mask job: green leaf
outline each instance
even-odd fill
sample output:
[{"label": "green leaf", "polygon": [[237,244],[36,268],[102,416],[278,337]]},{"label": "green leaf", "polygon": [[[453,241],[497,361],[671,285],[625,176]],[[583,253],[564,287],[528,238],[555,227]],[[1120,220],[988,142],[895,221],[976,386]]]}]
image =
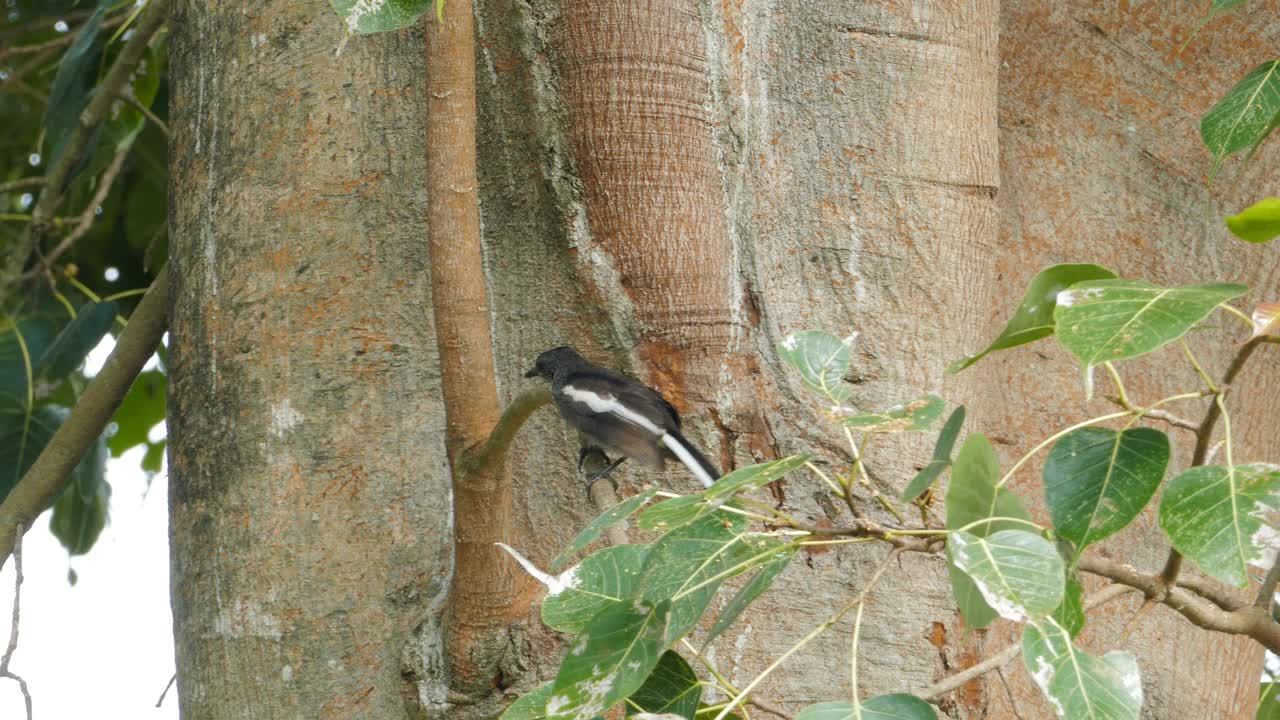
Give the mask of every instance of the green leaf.
[{"label": "green leaf", "polygon": [[1055,317],[1057,337],[1079,361],[1086,373],[1086,386],[1091,390],[1089,378],[1092,368],[1105,362],[1122,360],[1145,354],[1179,338],[1222,303],[1246,292],[1248,288],[1242,285],[1220,283],[1189,285],[1173,288],[1162,288],[1140,280],[1115,279],[1078,283],[1059,293]]},{"label": "green leaf", "polygon": [[1213,156],[1215,170],[1226,156],[1245,149],[1254,150],[1273,130],[1280,114],[1280,60],[1272,60],[1261,64],[1251,71],[1201,118],[1201,138]]},{"label": "green leaf", "polygon": [[719,506],[738,493],[760,488],[773,482],[805,464],[812,456],[808,453],[802,453],[784,458],[737,469],[721,478],[703,492],[702,498],[712,506]]},{"label": "green leaf", "polygon": [[22,318],[0,331],[0,405],[9,404],[25,407],[27,403],[29,380],[33,380],[36,364],[57,335],[66,318],[65,314],[60,318],[46,312]]},{"label": "green leaf", "polygon": [[1083,720],[1138,720],[1143,698],[1140,673],[1132,654],[1113,651],[1100,658],[1076,649],[1065,629],[1051,619],[1025,626],[1022,639],[1024,660],[1027,670],[1054,707],[1059,717]]},{"label": "green leaf", "polygon": [[665,532],[689,523],[715,511],[714,507],[699,494],[670,498],[657,503],[643,511],[637,518],[637,524],[641,529],[654,530]]},{"label": "green leaf", "polygon": [[863,413],[841,420],[843,425],[866,433],[886,433],[924,431],[929,429],[940,418],[946,404],[939,396],[931,394],[891,408],[881,413]]},{"label": "green leaf", "polygon": [[[131,104],[123,101],[112,103],[109,114],[103,126],[104,139],[110,144],[112,154],[128,149],[147,122],[145,115]],[[153,47],[147,47],[132,74],[126,92],[130,93],[138,104],[149,109],[154,101],[160,85],[164,63],[164,54]]]},{"label": "green leaf", "polygon": [[31,466],[62,423],[68,411],[64,408],[52,406],[40,406],[28,415],[25,408],[9,403],[0,403],[0,459],[0,501],[5,497]]},{"label": "green leaf", "polygon": [[661,656],[657,665],[644,683],[629,699],[637,708],[628,703],[627,718],[642,712],[658,714],[671,714],[693,720],[701,699],[701,686],[696,675],[688,663],[678,653],[669,650]]},{"label": "green leaf", "polygon": [[351,34],[368,34],[398,30],[411,26],[432,5],[432,0],[330,0],[330,4],[345,22],[347,31]]},{"label": "green leaf", "polygon": [[604,548],[587,557],[571,572],[560,577],[564,585],[560,591],[549,594],[541,603],[541,616],[545,625],[559,631],[573,633],[581,632],[592,619],[610,605],[629,602],[638,587],[638,581],[650,548],[646,545],[623,545]]},{"label": "green leaf", "polygon": [[657,489],[651,489],[621,501],[604,512],[578,534],[558,556],[551,561],[550,570],[557,571],[574,555],[595,540],[607,529],[631,516],[646,502],[656,494]]},{"label": "green leaf", "polygon": [[1074,638],[1078,635],[1085,625],[1086,619],[1083,603],[1083,587],[1076,575],[1071,573],[1066,579],[1065,590],[1061,604],[1054,611],[1051,617]]},{"label": "green leaf", "polygon": [[856,715],[850,702],[844,701],[819,703],[805,707],[797,715],[797,720],[855,720],[859,717],[863,720],[936,720],[935,710],[928,703],[912,695],[906,694],[892,694],[873,697],[860,702],[860,713]]},{"label": "green leaf", "polygon": [[1280,198],[1267,198],[1257,202],[1235,215],[1226,216],[1225,222],[1229,230],[1240,239],[1253,243],[1265,243],[1280,235]]},{"label": "green leaf", "polygon": [[1229,466],[1198,466],[1181,473],[1170,482],[1163,495],[1159,511],[1160,525],[1178,551],[1195,562],[1204,572],[1225,582],[1244,587],[1248,582],[1247,567],[1253,565],[1266,569],[1270,567],[1280,542],[1272,515],[1280,506],[1280,466],[1264,464]]},{"label": "green leaf", "polygon": [[1135,519],[1151,498],[1162,480],[1170,458],[1170,442],[1165,433],[1149,428],[1135,428],[1121,432],[1101,427],[1086,427],[1071,432],[1055,443],[1048,456],[1043,472],[1046,502],[1058,534],[1076,545],[1079,554],[1087,547],[1119,531]]},{"label": "green leaf", "polygon": [[84,554],[92,547],[105,527],[110,499],[110,487],[105,480],[105,465],[108,454],[105,440],[100,436],[74,470],[71,481],[54,503],[50,519],[50,531],[72,555]]},{"label": "green leaf", "polygon": [[[51,88],[44,120],[46,139],[50,149],[45,167],[51,167],[56,164],[69,137],[79,123],[81,114],[88,103],[97,81],[97,71],[102,52],[102,43],[98,33],[106,8],[99,6],[84,24],[70,47],[63,53]],[[92,143],[85,153],[86,158],[91,153]]]},{"label": "green leaf", "polygon": [[541,720],[546,717],[546,705],[551,693],[553,682],[546,682],[533,691],[520,697],[507,707],[500,717],[500,720]]},{"label": "green leaf", "polygon": [[668,599],[658,603],[637,599],[633,602],[611,605],[594,618],[572,643],[561,665],[546,706],[547,718],[576,720],[595,717],[641,687],[657,663],[668,642],[668,620],[671,614],[671,603]]},{"label": "green leaf", "polygon": [[66,324],[34,364],[34,374],[54,380],[60,380],[76,370],[112,327],[118,308],[114,302],[85,303],[79,308],[75,318]]},{"label": "green leaf", "polygon": [[[950,530],[957,530],[978,521],[991,518],[1007,518],[1030,519],[1019,498],[1004,488],[995,486],[1000,476],[998,462],[994,450],[984,435],[975,433],[968,436],[955,460],[946,497],[946,527]],[[968,626],[978,628],[988,626],[996,618],[996,611],[987,604],[981,592],[966,573],[949,561],[949,571],[957,604]],[[1002,530],[1024,527],[1018,523],[1006,520],[992,520],[967,530],[973,535],[981,538]]]},{"label": "green leaf", "polygon": [[822,331],[803,331],[788,335],[779,345],[779,354],[783,360],[798,370],[805,385],[837,403],[847,400],[851,392],[842,379],[850,364],[850,349],[858,333],[852,334],[843,339]]},{"label": "green leaf", "polygon": [[679,639],[695,625],[734,563],[732,553],[747,531],[747,518],[731,513],[715,513],[671,531],[654,543],[646,560],[639,597],[650,603],[673,600],[667,631],[670,642]]},{"label": "green leaf", "polygon": [[905,502],[912,502],[928,489],[947,467],[951,466],[951,454],[965,418],[965,408],[962,404],[954,410],[948,418],[940,433],[930,462],[922,468],[903,491],[901,499]]},{"label": "green leaf", "polygon": [[1031,280],[1020,304],[1002,332],[987,348],[953,363],[945,370],[949,374],[956,373],[972,365],[991,352],[1018,346],[1052,335],[1054,331],[1054,313],[1059,292],[1078,282],[1116,277],[1112,272],[1100,266],[1091,264],[1059,264],[1044,269]]},{"label": "green leaf", "polygon": [[1276,692],[1280,687],[1280,683],[1273,681],[1262,683],[1260,692],[1259,703],[1254,720],[1280,720],[1280,692]]},{"label": "green leaf", "polygon": [[1051,613],[1061,603],[1064,590],[1064,565],[1053,544],[1041,536],[1022,530],[1002,530],[984,539],[963,531],[953,532],[948,536],[948,551],[951,562],[973,580],[987,604],[1006,619],[1022,622]]},{"label": "green leaf", "polygon": [[147,438],[152,428],[165,419],[166,401],[166,375],[158,370],[149,370],[139,374],[113,417],[117,429],[107,442],[113,457],[118,457],[134,446],[148,444],[150,453],[151,446]]},{"label": "green leaf", "polygon": [[799,547],[780,547],[774,558],[762,566],[755,576],[743,586],[725,606],[714,625],[703,641],[704,648],[731,626],[746,609],[753,602],[769,588],[777,577],[787,566]]},{"label": "green leaf", "polygon": [[167,440],[163,440],[158,443],[148,443],[148,448],[141,462],[141,466],[144,471],[151,474],[159,473],[162,469],[167,445]]}]

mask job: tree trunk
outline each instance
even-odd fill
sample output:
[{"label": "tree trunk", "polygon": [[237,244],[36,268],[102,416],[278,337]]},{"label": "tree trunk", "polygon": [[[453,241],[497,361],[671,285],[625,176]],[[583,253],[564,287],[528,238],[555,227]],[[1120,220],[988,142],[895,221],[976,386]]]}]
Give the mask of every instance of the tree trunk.
[{"label": "tree trunk", "polygon": [[[805,449],[847,463],[845,439],[826,430],[774,350],[793,329],[855,330],[854,403],[876,409],[931,391],[969,406],[969,430],[989,433],[1007,465],[1048,434],[1103,407],[1083,404],[1073,361],[1050,342],[993,357],[961,375],[944,379],[943,367],[997,333],[1029,277],[1049,262],[1092,261],[1160,283],[1229,279],[1276,286],[1274,263],[1228,238],[1204,207],[1196,117],[1261,55],[1213,27],[1183,60],[1165,58],[1190,22],[1176,6],[1148,2],[1090,12],[1039,0],[919,2],[907,6],[799,0],[649,3],[632,0],[484,0],[476,3],[480,204],[498,396],[506,402],[527,385],[521,376],[538,352],[563,343],[662,386],[685,416],[690,436],[726,469]],[[335,63],[340,27],[323,4],[277,1],[243,14],[182,3],[173,24],[174,219],[172,392],[174,603],[184,717],[446,715],[441,604],[452,568],[444,417],[425,266],[423,43],[417,32],[354,38]],[[861,693],[915,692],[1005,646],[1013,628],[966,632],[958,618],[940,557],[907,556],[873,592],[862,630]],[[1090,650],[1133,649],[1143,665],[1147,717],[1243,717],[1257,687],[1256,647],[1212,636],[1159,608],[1134,620],[1133,601],[1095,618],[1083,638]],[[739,687],[861,586],[884,549],[860,547],[805,553],[752,612],[714,644],[712,658]],[[578,441],[549,409],[529,423],[510,456],[516,544],[542,566],[595,514],[574,471]],[[845,624],[806,647],[761,686],[760,695],[788,709],[849,696]],[[449,718],[492,716],[500,701],[553,676],[564,647],[532,617],[511,623],[488,702],[450,707]],[[1049,717],[1017,663],[943,700],[951,718]],[[1246,455],[1275,458],[1273,371],[1258,363],[1235,398]],[[892,490],[900,487],[929,453],[928,436],[879,443],[870,460]],[[1144,399],[1191,381],[1173,352],[1125,365],[1132,392]],[[1168,548],[1149,516],[1101,549],[1154,570]],[[834,509],[821,486],[799,475],[773,490],[786,511],[818,520]],[[691,490],[697,483],[676,468],[662,476],[628,463],[617,473],[625,488],[653,482]],[[1014,488],[1034,506],[1041,497],[1037,467],[1027,467]],[[1240,669],[1225,682],[1194,682],[1226,666]],[[1269,154],[1249,174],[1275,169]]]},{"label": "tree trunk", "polygon": [[[170,399],[172,587],[181,709],[184,719],[403,717],[401,653],[415,625],[440,613],[451,573],[450,498],[438,364],[429,308],[423,195],[425,114],[421,33],[409,32],[354,39],[335,60],[344,29],[327,3],[282,1],[242,5],[178,2],[171,26],[172,207]],[[422,653],[438,658],[438,643]]]}]

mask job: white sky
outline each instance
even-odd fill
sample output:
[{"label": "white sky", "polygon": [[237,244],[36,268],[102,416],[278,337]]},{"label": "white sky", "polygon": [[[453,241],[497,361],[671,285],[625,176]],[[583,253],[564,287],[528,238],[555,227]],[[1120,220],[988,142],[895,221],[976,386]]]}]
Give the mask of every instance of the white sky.
[{"label": "white sky", "polygon": [[[160,709],[153,707],[175,669],[168,581],[167,474],[155,475],[149,486],[140,465],[145,448],[137,447],[107,465],[107,479],[112,487],[109,522],[89,554],[71,559],[48,529],[47,511],[24,538],[22,599],[19,644],[9,669],[26,680],[33,699],[33,713],[37,720],[68,720],[100,717],[145,720],[177,720],[179,708],[172,688]],[[10,559],[0,573],[0,656],[8,640],[13,597],[14,563]],[[25,719],[24,703],[16,682],[0,678],[0,719]],[[90,355],[85,372],[97,372],[111,347],[110,337]],[[67,581],[69,566],[79,575],[74,588]]]}]

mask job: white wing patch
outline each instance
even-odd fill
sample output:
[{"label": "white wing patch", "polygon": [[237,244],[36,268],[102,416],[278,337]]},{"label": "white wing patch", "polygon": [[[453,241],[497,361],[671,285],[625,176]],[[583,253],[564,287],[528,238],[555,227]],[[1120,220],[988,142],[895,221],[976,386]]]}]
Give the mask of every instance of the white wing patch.
[{"label": "white wing patch", "polygon": [[657,436],[661,435],[665,432],[647,418],[622,404],[614,396],[607,394],[600,394],[587,390],[578,389],[567,383],[562,389],[565,395],[576,402],[584,403],[591,411],[598,413],[610,413],[629,423],[645,429]]}]

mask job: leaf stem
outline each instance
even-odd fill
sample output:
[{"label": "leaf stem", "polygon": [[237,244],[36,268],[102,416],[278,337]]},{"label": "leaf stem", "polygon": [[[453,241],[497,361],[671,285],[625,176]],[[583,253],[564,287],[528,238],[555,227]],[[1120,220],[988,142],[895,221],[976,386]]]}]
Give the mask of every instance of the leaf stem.
[{"label": "leaf stem", "polygon": [[1056,433],[1035,446],[1013,465],[999,481],[996,485],[997,489],[1003,487],[1022,466],[1041,450],[1050,445],[1062,437],[1076,430],[1103,422],[1131,415],[1131,411],[1118,412],[1100,416],[1078,423]]},{"label": "leaf stem", "polygon": [[1224,303],[1219,306],[1222,309],[1227,311],[1242,320],[1251,332],[1256,329],[1253,320],[1242,311],[1227,303]]},{"label": "leaf stem", "polygon": [[861,605],[900,550],[894,549],[889,552],[856,598],[810,632],[780,656],[749,683],[718,713],[714,720],[723,720],[737,706],[742,704],[748,694],[770,674],[785,662],[788,658],[842,619],[848,612]]},{"label": "leaf stem", "polygon": [[1132,404],[1129,399],[1122,380],[1113,363],[1105,361],[1104,365],[1112,379],[1117,391],[1120,404],[1124,407],[1129,408]]},{"label": "leaf stem", "polygon": [[1180,339],[1180,344],[1185,355],[1192,366],[1212,393],[1220,392],[1218,388],[1198,361],[1189,345],[1184,339]]}]

